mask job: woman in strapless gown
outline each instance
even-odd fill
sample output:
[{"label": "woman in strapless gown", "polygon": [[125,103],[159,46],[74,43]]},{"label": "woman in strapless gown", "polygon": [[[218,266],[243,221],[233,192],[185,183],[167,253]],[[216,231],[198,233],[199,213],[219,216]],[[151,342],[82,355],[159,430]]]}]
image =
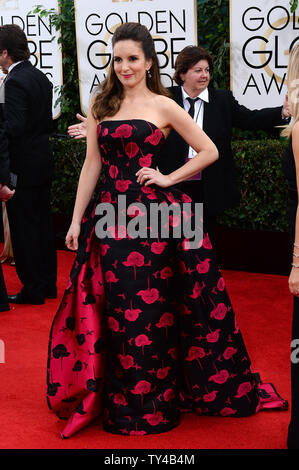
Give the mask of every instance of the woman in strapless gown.
[{"label": "woman in strapless gown", "polygon": [[298,82],[299,74],[299,45],[295,45],[290,53],[288,68],[288,94],[291,113],[293,118],[291,124],[283,131],[283,135],[289,137],[288,146],[282,160],[282,165],[283,171],[288,183],[289,194],[287,207],[290,241],[290,260],[292,267],[289,278],[289,285],[290,291],[293,296],[292,344],[291,363],[291,418],[288,431],[287,445],[289,449],[299,449],[299,362],[298,357],[299,335],[299,219],[297,214],[298,208],[298,188],[299,174],[298,170],[299,160],[299,90]]},{"label": "woman in strapless gown", "polygon": [[[271,384],[263,384],[254,372],[225,287],[225,283],[216,263],[210,241],[198,213],[198,208],[187,195],[176,189],[174,185],[202,170],[217,159],[216,147],[186,112],[167,96],[160,83],[158,65],[152,39],[147,29],[138,23],[128,23],[118,27],[113,36],[114,61],[101,93],[92,102],[87,121],[87,156],[81,173],[72,223],[66,238],[67,247],[78,250],[63,298],[51,328],[48,362],[48,404],[60,418],[68,420],[60,434],[66,439],[101,414],[105,431],[126,435],[140,435],[165,432],[178,425],[181,411],[194,411],[202,415],[243,417],[263,409],[288,407],[286,401],[280,398]],[[172,126],[198,153],[193,159],[170,175],[162,175],[157,168],[162,147]],[[157,231],[151,208],[160,206],[162,225]],[[97,200],[89,203],[102,168],[103,178]],[[190,221],[193,231],[178,233],[176,229],[184,221]],[[119,107],[111,111],[116,86],[120,89]],[[164,218],[165,209],[175,209]],[[106,216],[111,209],[115,220]]]}]

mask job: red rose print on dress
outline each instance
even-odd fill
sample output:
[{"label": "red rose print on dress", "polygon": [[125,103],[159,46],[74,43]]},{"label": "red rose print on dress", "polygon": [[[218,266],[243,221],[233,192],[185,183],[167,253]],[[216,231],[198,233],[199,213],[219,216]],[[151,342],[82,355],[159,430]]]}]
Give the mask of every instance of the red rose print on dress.
[{"label": "red rose print on dress", "polygon": [[127,370],[134,366],[134,358],[130,355],[119,355],[120,362],[123,368]]},{"label": "red rose print on dress", "polygon": [[159,143],[163,135],[160,129],[156,129],[153,133],[154,134],[149,135],[145,140],[145,142],[148,142],[155,146]]},{"label": "red rose print on dress", "polygon": [[144,334],[140,334],[135,338],[135,342],[136,346],[141,347],[142,349],[142,353],[144,356],[144,346],[149,345],[153,342],[150,340],[149,340],[148,336]]},{"label": "red rose print on dress", "polygon": [[134,389],[130,390],[131,393],[141,395],[141,405],[143,408],[143,395],[149,393],[151,390],[151,385],[148,381],[144,380],[140,380],[135,386]]},{"label": "red rose print on dress", "polygon": [[216,306],[212,300],[211,301],[215,308],[212,311],[210,315],[211,318],[214,318],[218,320],[223,320],[225,317],[228,310],[224,303],[220,303]]},{"label": "red rose print on dress", "polygon": [[157,425],[164,420],[163,414],[160,411],[156,412],[154,403],[153,401],[154,412],[151,414],[146,414],[142,417],[152,426],[156,426]]},{"label": "red rose print on dress", "polygon": [[169,201],[175,206],[178,204],[178,201],[173,194],[174,193],[169,192],[166,196]]},{"label": "red rose print on dress", "polygon": [[142,186],[141,189],[142,192],[146,194],[148,199],[152,200],[156,200],[157,199],[157,195],[156,194],[155,189],[151,188],[148,186]]},{"label": "red rose print on dress", "polygon": [[101,194],[101,202],[110,203],[112,202],[110,201],[112,201],[110,192],[106,191],[102,191]]},{"label": "red rose print on dress", "polygon": [[223,277],[220,277],[217,283],[217,287],[219,291],[223,291],[225,288],[225,283]]},{"label": "red rose print on dress", "polygon": [[184,251],[189,251],[190,249],[190,245],[189,238],[188,240],[187,238],[183,240],[181,244],[182,247]]},{"label": "red rose print on dress", "polygon": [[159,242],[153,242],[151,245],[151,251],[154,253],[159,255],[160,254],[164,251],[165,247],[169,244],[166,242],[161,242],[157,241]]},{"label": "red rose print on dress", "polygon": [[109,173],[111,177],[111,178],[115,179],[116,178],[118,174],[118,170],[117,166],[113,165],[111,165],[109,169]]},{"label": "red rose print on dress", "polygon": [[129,186],[133,183],[131,182],[133,181],[129,180],[119,179],[121,180],[117,180],[115,185],[116,189],[120,192],[124,192],[128,190]]},{"label": "red rose print on dress", "polygon": [[116,393],[113,398],[113,402],[119,406],[127,406],[128,404],[123,394],[121,393]]},{"label": "red rose print on dress", "polygon": [[100,252],[102,256],[105,256],[107,252],[110,248],[111,247],[107,244],[102,244],[102,242],[99,246]]},{"label": "red rose print on dress", "polygon": [[207,393],[204,395],[203,396],[203,401],[208,402],[210,402],[215,401],[217,393],[220,393],[216,390],[212,391],[213,392],[208,392],[206,388]]},{"label": "red rose print on dress", "polygon": [[147,432],[145,431],[139,430],[141,431],[135,430],[131,430],[133,431],[130,431],[129,435],[132,436],[142,436],[147,434]]},{"label": "red rose print on dress", "polygon": [[166,266],[161,270],[160,275],[161,279],[166,280],[167,283],[168,281],[168,279],[172,277],[173,277],[174,274],[173,271],[170,266]]},{"label": "red rose print on dress", "polygon": [[139,159],[139,163],[141,167],[151,167],[153,154],[148,154],[146,155],[142,155],[141,159],[140,157]]},{"label": "red rose print on dress", "polygon": [[136,281],[136,267],[140,267],[144,265],[144,256],[138,252],[134,251],[128,255],[127,260],[123,262],[123,266],[124,265],[127,267],[133,267],[134,269],[134,278]]},{"label": "red rose print on dress", "polygon": [[224,369],[219,372],[218,371],[215,365],[214,366],[216,370],[216,374],[213,375],[209,377],[208,381],[213,381],[218,384],[223,384],[228,380],[230,376],[227,370]]},{"label": "red rose print on dress", "polygon": [[237,410],[231,409],[233,408],[226,407],[224,408],[220,411],[220,415],[223,416],[231,416],[235,414],[236,414]]},{"label": "red rose print on dress", "polygon": [[175,398],[175,394],[173,389],[168,389],[164,392],[163,397],[166,402],[173,400]]},{"label": "red rose print on dress", "polygon": [[114,133],[110,133],[113,138],[129,138],[132,134],[132,128],[130,125],[126,124],[123,124],[118,127],[117,128]]},{"label": "red rose print on dress", "polygon": [[126,153],[129,158],[132,158],[136,156],[139,150],[139,149],[138,145],[134,142],[131,142],[126,145],[125,150]]},{"label": "red rose print on dress", "polygon": [[156,325],[156,327],[161,328],[165,328],[166,334],[167,337],[167,328],[173,326],[174,324],[174,316],[172,313],[166,312],[161,316],[161,317],[159,321]]},{"label": "red rose print on dress", "polygon": [[205,287],[206,287],[204,283],[200,286],[199,282],[197,281],[196,281],[193,288],[192,294],[189,296],[193,299],[198,299],[196,298],[201,297],[203,301],[202,292]]},{"label": "red rose print on dress", "polygon": [[130,302],[131,308],[125,310],[125,318],[130,321],[136,321],[138,319],[139,315],[142,311],[141,309],[133,309],[132,306],[132,299]]},{"label": "red rose print on dress", "polygon": [[105,273],[105,279],[108,284],[115,283],[117,283],[119,280],[112,271],[111,272],[110,270]]},{"label": "red rose print on dress", "polygon": [[249,402],[250,400],[248,396],[248,393],[250,393],[252,386],[250,382],[244,382],[238,387],[237,394],[234,396],[237,398],[241,398],[245,395]]},{"label": "red rose print on dress", "polygon": [[149,278],[148,281],[148,288],[145,290],[141,290],[137,292],[137,296],[141,296],[142,300],[146,303],[148,304],[152,304],[159,299],[159,291],[155,288],[150,289],[149,282]]},{"label": "red rose print on dress", "polygon": [[212,245],[210,241],[209,235],[207,234],[205,234],[203,238],[203,242],[202,244],[204,248],[209,250],[212,249]]},{"label": "red rose print on dress", "polygon": [[166,378],[170,369],[172,369],[168,366],[160,368],[157,371],[157,378],[162,380]]},{"label": "red rose print on dress", "polygon": [[227,347],[223,354],[224,359],[228,360],[231,359],[232,359],[233,362],[233,356],[237,353],[238,349],[239,348]]},{"label": "red rose print on dress", "polygon": [[191,361],[196,360],[200,366],[201,369],[204,369],[203,368],[200,361],[199,360],[206,356],[206,354],[203,348],[197,346],[193,346],[189,348],[188,355],[186,358],[186,361]]},{"label": "red rose print on dress", "polygon": [[[199,264],[196,265],[196,268],[199,274],[207,273],[209,271],[210,267],[210,259],[205,259],[204,261],[200,261],[199,259]],[[197,258],[198,260],[198,257]]]},{"label": "red rose print on dress", "polygon": [[116,320],[112,317],[108,317],[107,323],[108,321],[108,326],[112,331],[117,332],[119,331],[119,324],[117,320]]},{"label": "red rose print on dress", "polygon": [[219,334],[221,330],[220,329],[216,329],[218,330],[212,331],[210,329],[210,333],[206,335],[206,338],[207,342],[212,343],[216,343],[219,339]]}]

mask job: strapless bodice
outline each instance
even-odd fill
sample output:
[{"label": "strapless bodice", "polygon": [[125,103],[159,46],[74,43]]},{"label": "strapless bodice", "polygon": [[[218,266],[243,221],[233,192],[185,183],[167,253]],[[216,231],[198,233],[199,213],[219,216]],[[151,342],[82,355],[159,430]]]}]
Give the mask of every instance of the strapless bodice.
[{"label": "strapless bodice", "polygon": [[137,182],[136,172],[142,167],[151,167],[155,168],[158,164],[161,146],[164,144],[165,138],[163,132],[154,124],[148,121],[140,119],[134,119],[130,120],[106,120],[101,122],[98,126],[98,141],[101,154],[103,169],[103,185],[110,189],[114,189],[121,194],[128,190],[137,189],[140,191],[140,186]]}]

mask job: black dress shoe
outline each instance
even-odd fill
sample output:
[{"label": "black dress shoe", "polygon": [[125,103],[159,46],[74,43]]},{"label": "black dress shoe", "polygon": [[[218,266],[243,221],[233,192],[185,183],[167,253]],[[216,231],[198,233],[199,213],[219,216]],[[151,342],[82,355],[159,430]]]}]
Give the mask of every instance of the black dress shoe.
[{"label": "black dress shoe", "polygon": [[57,297],[57,289],[56,287],[52,287],[50,288],[46,288],[45,293],[45,297],[48,299],[56,299]]},{"label": "black dress shoe", "polygon": [[7,307],[0,306],[0,312],[5,312],[10,310],[9,306]]},{"label": "black dress shoe", "polygon": [[43,297],[37,298],[39,297],[34,298],[29,296],[25,294],[22,291],[15,295],[8,295],[8,301],[9,303],[20,304],[30,304],[37,305],[44,304],[45,302],[45,298]]}]

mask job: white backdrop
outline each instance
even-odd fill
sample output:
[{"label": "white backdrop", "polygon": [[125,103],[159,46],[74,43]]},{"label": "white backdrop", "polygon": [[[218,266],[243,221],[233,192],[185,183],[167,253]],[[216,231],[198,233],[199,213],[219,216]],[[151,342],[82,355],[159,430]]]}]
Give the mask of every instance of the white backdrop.
[{"label": "white backdrop", "polygon": [[[53,110],[53,119],[57,118],[60,113],[60,107],[55,105],[58,95],[58,89],[63,83],[61,54],[58,42],[59,33],[50,27],[49,18],[45,17],[41,18],[38,14],[27,14],[33,10],[35,5],[39,3],[47,10],[53,8],[58,11],[58,0],[41,0],[41,2],[32,0],[0,0],[0,24],[16,24],[21,27],[26,35],[28,41],[31,54],[30,62],[48,76],[54,87]],[[52,40],[54,35],[56,39]]]},{"label": "white backdrop", "polygon": [[178,54],[185,46],[197,44],[197,27],[196,4],[195,0],[148,0],[75,0],[77,46],[81,108],[83,113],[87,114],[90,95],[98,84],[105,79],[107,68],[110,64],[112,51],[111,42],[114,31],[119,24],[129,21],[139,22],[148,27],[155,41],[155,45],[158,56],[162,81],[165,86],[171,86],[175,60]]},{"label": "white backdrop", "polygon": [[298,8],[295,13],[291,15],[289,0],[230,0],[231,69],[231,88],[237,100],[250,109],[277,106],[282,104],[287,90],[286,85],[286,79],[289,47],[299,41]]}]

